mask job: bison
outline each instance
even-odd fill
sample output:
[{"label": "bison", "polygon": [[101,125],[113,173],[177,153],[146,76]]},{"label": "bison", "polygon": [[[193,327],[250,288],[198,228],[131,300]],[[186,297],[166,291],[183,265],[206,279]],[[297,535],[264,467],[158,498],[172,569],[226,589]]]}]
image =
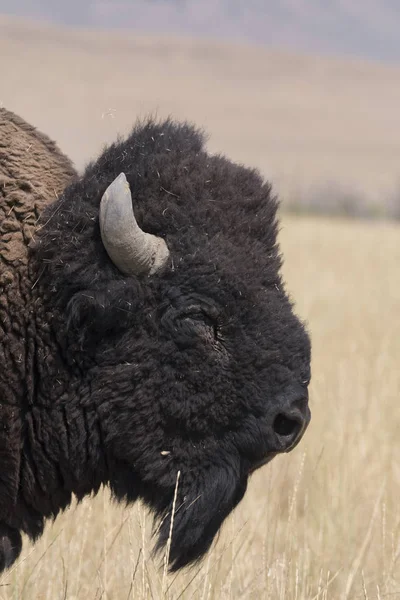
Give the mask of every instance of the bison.
[{"label": "bison", "polygon": [[257,172],[205,151],[205,134],[187,122],[145,120],[136,124],[129,136],[109,146],[77,177],[70,161],[45,136],[5,109],[0,111],[0,210],[2,215],[0,245],[0,410],[2,427],[0,433],[0,568],[11,566],[21,550],[21,531],[34,541],[43,533],[44,522],[67,507],[73,495],[79,500],[107,484],[116,500],[131,503],[140,498],[151,510],[158,524],[156,550],[164,548],[174,516],[169,556],[169,568],[175,571],[204,557],[225,518],[243,498],[250,474],[278,454],[295,448],[309,423],[310,339],[285,290],[280,271],[282,261],[277,240],[277,201],[268,182]]}]

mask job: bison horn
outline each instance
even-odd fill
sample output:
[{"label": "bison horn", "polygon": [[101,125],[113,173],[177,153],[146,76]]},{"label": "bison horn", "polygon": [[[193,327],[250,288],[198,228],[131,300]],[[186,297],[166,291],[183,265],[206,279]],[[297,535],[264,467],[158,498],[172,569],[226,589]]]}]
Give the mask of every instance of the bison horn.
[{"label": "bison horn", "polygon": [[121,173],[109,186],[103,194],[100,205],[100,228],[103,244],[111,260],[120,271],[126,275],[135,275],[144,274],[153,275],[165,265],[169,255],[168,247],[165,241],[161,238],[143,231],[138,225],[133,210],[131,192],[125,174]]}]

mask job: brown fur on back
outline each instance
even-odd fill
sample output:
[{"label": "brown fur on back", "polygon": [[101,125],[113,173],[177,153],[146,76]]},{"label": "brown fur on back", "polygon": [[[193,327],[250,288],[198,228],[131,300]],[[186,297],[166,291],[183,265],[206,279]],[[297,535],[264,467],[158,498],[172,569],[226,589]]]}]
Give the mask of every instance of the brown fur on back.
[{"label": "brown fur on back", "polygon": [[28,245],[32,238],[39,215],[45,206],[54,200],[75,175],[75,171],[70,160],[60,152],[55,143],[13,113],[0,107],[0,425],[0,522],[15,511],[20,478],[21,436],[23,421],[21,410],[21,398],[29,403],[29,395],[34,387],[34,359],[35,351],[30,341],[35,335],[34,324],[30,318],[32,311],[30,307],[33,283],[29,278]]},{"label": "brown fur on back", "polygon": [[[55,143],[21,118],[4,108],[0,108],[0,254],[2,266],[6,263],[15,265],[26,262],[26,247],[32,236],[36,222],[45,205],[53,201],[75,175],[75,171],[70,160],[62,154]],[[0,286],[5,273],[4,268],[0,268]]]}]

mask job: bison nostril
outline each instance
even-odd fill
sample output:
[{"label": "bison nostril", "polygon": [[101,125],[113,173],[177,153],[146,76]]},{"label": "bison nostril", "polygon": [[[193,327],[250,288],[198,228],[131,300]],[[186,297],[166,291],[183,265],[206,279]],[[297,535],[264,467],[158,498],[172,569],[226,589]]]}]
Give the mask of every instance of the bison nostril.
[{"label": "bison nostril", "polygon": [[276,433],[281,436],[289,436],[293,437],[298,434],[301,428],[301,424],[297,419],[291,418],[281,413],[279,413],[276,417],[273,423],[273,428]]}]

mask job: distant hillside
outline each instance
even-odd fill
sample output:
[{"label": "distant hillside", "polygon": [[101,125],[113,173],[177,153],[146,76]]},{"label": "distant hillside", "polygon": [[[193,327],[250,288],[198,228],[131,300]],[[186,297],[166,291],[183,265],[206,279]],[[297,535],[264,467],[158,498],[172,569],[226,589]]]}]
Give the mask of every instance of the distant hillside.
[{"label": "distant hillside", "polygon": [[141,0],[57,0],[1,0],[1,12],[26,17],[34,17],[65,25],[88,27],[128,27],[140,32],[201,36],[263,44],[270,46],[285,46],[293,49],[344,55],[355,55],[377,59],[400,61],[400,3],[395,0],[284,0]]},{"label": "distant hillside", "polygon": [[321,195],[327,203],[330,197],[345,196],[360,197],[381,203],[392,198],[400,178],[400,68],[363,62],[325,59],[303,55],[268,51],[256,47],[227,45],[189,39],[67,29],[37,25],[3,17],[0,21],[0,101],[54,137],[80,168],[119,132],[126,132],[137,117],[152,113],[190,119],[207,129],[211,136],[209,146],[211,150],[227,152],[234,159],[256,167],[276,183],[277,188],[287,201],[313,197],[316,203]]}]

